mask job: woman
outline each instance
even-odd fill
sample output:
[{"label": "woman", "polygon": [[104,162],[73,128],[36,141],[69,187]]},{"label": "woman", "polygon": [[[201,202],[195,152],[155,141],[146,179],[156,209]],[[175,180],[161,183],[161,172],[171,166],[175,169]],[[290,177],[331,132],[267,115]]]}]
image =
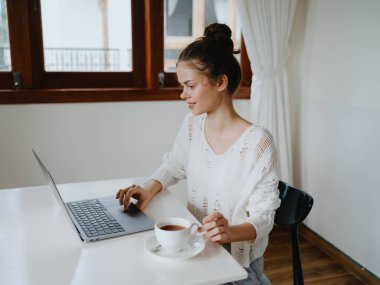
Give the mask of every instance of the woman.
[{"label": "woman", "polygon": [[277,190],[278,178],[276,167],[276,150],[269,132],[249,122],[238,115],[233,106],[232,97],[241,82],[241,72],[239,64],[235,58],[230,28],[223,24],[212,24],[205,29],[204,36],[198,39],[185,48],[179,56],[177,67],[178,80],[183,89],[181,99],[185,100],[191,112],[185,119],[176,138],[172,151],[166,155],[163,163],[143,186],[135,185],[119,190],[116,196],[126,208],[132,196],[139,198],[139,207],[143,210],[158,192],[182,179],[187,178],[188,186],[188,208],[197,219],[203,223],[200,229],[206,239],[222,244],[227,248],[240,264],[244,266],[249,274],[249,278],[238,283],[260,284],[263,267],[263,254],[268,242],[268,235],[273,226],[274,214],[280,203]]}]

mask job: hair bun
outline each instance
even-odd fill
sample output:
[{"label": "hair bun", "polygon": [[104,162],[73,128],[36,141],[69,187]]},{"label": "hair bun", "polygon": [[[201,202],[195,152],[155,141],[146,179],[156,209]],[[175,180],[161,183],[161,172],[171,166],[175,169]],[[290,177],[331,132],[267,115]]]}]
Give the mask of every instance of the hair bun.
[{"label": "hair bun", "polygon": [[215,24],[210,24],[209,26],[205,28],[204,35],[204,37],[209,38],[216,40],[221,40],[223,41],[230,40],[231,36],[232,33],[230,29],[227,25],[223,24],[213,23]]},{"label": "hair bun", "polygon": [[224,45],[233,53],[238,53],[241,51],[234,51],[234,46],[233,42],[231,38],[232,33],[230,28],[225,24],[215,23],[213,23],[206,27],[204,33],[203,37],[206,39],[209,39],[217,41]]}]

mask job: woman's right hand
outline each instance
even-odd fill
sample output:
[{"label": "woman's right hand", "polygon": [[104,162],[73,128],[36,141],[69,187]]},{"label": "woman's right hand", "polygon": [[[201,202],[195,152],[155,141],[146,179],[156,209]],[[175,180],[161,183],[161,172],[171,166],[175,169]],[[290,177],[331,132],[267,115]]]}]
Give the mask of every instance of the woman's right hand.
[{"label": "woman's right hand", "polygon": [[131,198],[138,200],[137,206],[143,211],[147,206],[153,198],[155,194],[159,192],[162,188],[162,185],[158,181],[152,180],[142,187],[134,184],[126,188],[119,190],[116,195],[116,199],[119,199],[120,205],[124,205],[124,211],[127,211]]}]

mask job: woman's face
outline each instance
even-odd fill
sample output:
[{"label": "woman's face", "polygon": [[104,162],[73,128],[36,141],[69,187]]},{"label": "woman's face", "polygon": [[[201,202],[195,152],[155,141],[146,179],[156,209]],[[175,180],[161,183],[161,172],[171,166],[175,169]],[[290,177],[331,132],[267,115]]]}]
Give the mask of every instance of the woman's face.
[{"label": "woman's face", "polygon": [[214,83],[210,81],[207,77],[194,67],[190,64],[186,62],[179,62],[177,66],[177,76],[179,84],[182,86],[183,90],[181,95],[181,99],[184,99],[194,115],[198,115],[204,113],[209,113],[215,110],[221,103],[223,99],[220,91],[220,87],[218,83]]}]

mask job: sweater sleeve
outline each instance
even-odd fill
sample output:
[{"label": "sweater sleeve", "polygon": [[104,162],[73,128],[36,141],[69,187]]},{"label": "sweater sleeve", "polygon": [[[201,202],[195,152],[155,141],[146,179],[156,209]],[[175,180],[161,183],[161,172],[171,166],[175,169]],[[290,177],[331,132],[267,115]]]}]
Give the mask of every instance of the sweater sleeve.
[{"label": "sweater sleeve", "polygon": [[172,150],[164,155],[163,162],[159,168],[152,174],[150,178],[158,181],[162,184],[163,188],[166,188],[177,183],[180,180],[186,178],[186,170],[187,158],[188,150],[191,138],[191,113],[186,116],[176,137]]},{"label": "sweater sleeve", "polygon": [[275,211],[280,205],[281,201],[279,197],[278,184],[278,176],[276,156],[276,150],[272,138],[269,133],[264,135],[257,148],[256,152],[256,156],[258,156],[258,160],[255,167],[259,167],[259,172],[261,176],[258,180],[258,182],[252,191],[246,206],[246,210],[248,214],[247,221],[251,223],[255,227],[257,236],[254,242],[258,241],[269,234],[273,227],[274,221]]}]

